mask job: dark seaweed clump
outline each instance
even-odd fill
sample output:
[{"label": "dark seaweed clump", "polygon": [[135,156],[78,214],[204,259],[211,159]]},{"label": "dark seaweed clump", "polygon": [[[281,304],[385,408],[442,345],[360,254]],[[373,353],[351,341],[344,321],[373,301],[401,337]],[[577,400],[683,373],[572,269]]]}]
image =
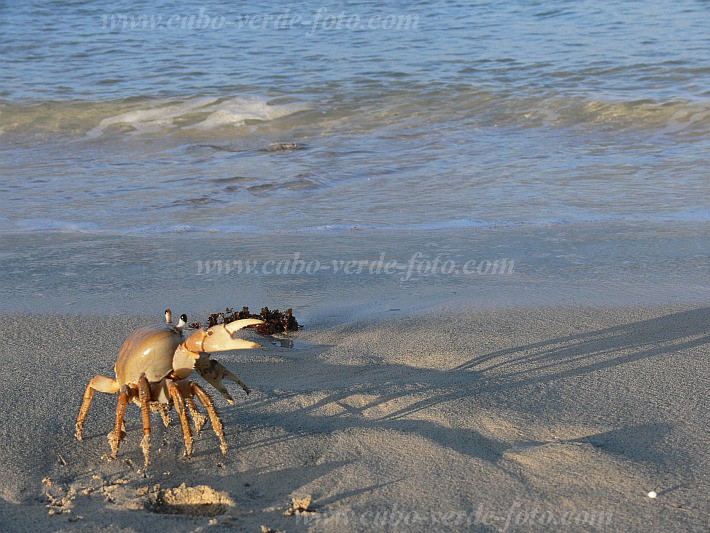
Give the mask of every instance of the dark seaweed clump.
[{"label": "dark seaweed clump", "polygon": [[[293,331],[297,331],[300,327],[290,308],[283,312],[277,309],[271,310],[267,307],[262,308],[261,313],[257,314],[251,313],[248,307],[243,307],[241,311],[236,311],[232,308],[226,308],[224,312],[213,313],[209,315],[207,322],[207,328],[220,324],[224,324],[232,322],[236,320],[252,318],[264,320],[265,324],[254,326],[250,326],[263,335],[272,335],[276,333],[287,333]],[[189,323],[190,328],[197,329],[202,328],[202,323],[198,322]]]}]

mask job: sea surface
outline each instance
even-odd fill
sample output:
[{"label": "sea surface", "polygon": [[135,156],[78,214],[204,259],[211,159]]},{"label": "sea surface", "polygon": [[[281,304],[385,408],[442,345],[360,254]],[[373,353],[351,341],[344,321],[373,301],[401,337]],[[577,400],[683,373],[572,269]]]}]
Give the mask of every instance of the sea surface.
[{"label": "sea surface", "polygon": [[[710,5],[704,1],[429,2],[298,2],[276,6],[270,2],[10,1],[0,3],[0,285],[5,309],[155,311],[169,299],[201,310],[217,304],[313,307],[313,302],[398,310],[423,301],[438,305],[452,298],[495,305],[707,302],[708,209],[710,138]],[[398,262],[397,274],[336,272],[334,261],[377,260],[382,254]],[[464,262],[514,259],[515,272],[496,277],[461,272]],[[332,267],[318,272],[269,272],[262,264],[296,256]],[[204,261],[255,260],[262,269],[248,275],[199,271]],[[457,268],[450,273],[411,267],[438,256]]]}]

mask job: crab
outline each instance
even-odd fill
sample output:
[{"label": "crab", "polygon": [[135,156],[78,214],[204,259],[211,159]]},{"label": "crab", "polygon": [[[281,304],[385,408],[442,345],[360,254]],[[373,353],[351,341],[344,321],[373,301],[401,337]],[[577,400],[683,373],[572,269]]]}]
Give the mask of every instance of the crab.
[{"label": "crab", "polygon": [[114,430],[107,434],[113,458],[117,458],[120,442],[125,436],[124,416],[128,402],[133,401],[141,408],[144,435],[141,444],[146,466],[150,463],[151,410],[159,412],[167,428],[170,421],[168,414],[173,405],[179,417],[185,442],[185,456],[190,457],[193,449],[193,438],[187,414],[188,410],[198,433],[206,421],[206,417],[198,411],[194,397],[203,405],[210,419],[212,427],[220,441],[220,447],[223,454],[228,452],[222,423],[211,398],[200,385],[188,378],[195,369],[233,406],[234,400],[221,381],[226,378],[236,383],[249,395],[250,390],[241,379],[215,360],[210,360],[210,353],[229,350],[259,348],[260,344],[232,336],[239,330],[248,326],[264,324],[262,319],[244,319],[203,329],[198,329],[187,337],[182,333],[188,319],[183,313],[177,325],[172,325],[172,315],[169,309],[165,311],[165,324],[140,328],[127,338],[120,350],[114,367],[116,379],[100,375],[93,376],[86,388],[76,424],[76,439],[82,441],[83,428],[95,391],[118,395]]}]

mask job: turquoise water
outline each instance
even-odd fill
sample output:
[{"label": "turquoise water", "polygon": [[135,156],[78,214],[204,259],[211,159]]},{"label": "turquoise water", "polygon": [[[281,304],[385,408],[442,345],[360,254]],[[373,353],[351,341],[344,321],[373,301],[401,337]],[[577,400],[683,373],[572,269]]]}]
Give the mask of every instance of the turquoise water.
[{"label": "turquoise water", "polygon": [[[651,0],[646,2],[297,2],[281,8],[266,2],[2,2],[0,11],[0,236],[3,240],[3,287],[19,299],[18,279],[31,257],[41,284],[61,292],[73,287],[70,276],[62,276],[47,242],[57,237],[75,242],[85,266],[89,252],[115,247],[126,257],[160,239],[195,240],[195,247],[210,253],[204,239],[227,238],[235,250],[263,251],[253,242],[299,242],[304,247],[331,249],[334,256],[377,249],[377,242],[418,243],[398,250],[403,260],[420,244],[479,237],[490,244],[507,230],[530,238],[519,248],[521,260],[547,269],[539,239],[551,232],[570,245],[606,228],[642,228],[644,252],[609,230],[609,249],[594,252],[614,261],[612,250],[626,249],[624,261],[654,263],[646,248],[664,228],[683,226],[676,237],[691,247],[680,246],[676,264],[696,273],[707,251],[708,198],[710,10],[705,2]],[[102,267],[113,282],[87,281],[86,291],[130,282],[123,259]]]}]

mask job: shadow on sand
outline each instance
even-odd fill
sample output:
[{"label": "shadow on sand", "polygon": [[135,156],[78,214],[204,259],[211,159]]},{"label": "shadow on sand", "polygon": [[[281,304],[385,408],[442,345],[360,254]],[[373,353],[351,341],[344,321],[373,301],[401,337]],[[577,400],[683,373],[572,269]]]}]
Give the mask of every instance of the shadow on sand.
[{"label": "shadow on sand", "polygon": [[[258,387],[265,391],[277,391],[244,403],[239,418],[255,425],[277,425],[286,430],[287,435],[250,442],[249,447],[259,447],[312,434],[327,434],[347,428],[380,428],[416,434],[462,453],[496,463],[510,445],[466,427],[450,427],[426,419],[425,411],[444,404],[484,396],[494,405],[516,389],[583,375],[649,358],[672,357],[680,351],[702,346],[710,340],[706,326],[710,321],[710,308],[700,308],[583,333],[552,338],[461,359],[466,361],[452,369],[440,370],[397,364],[333,365],[320,356],[332,347],[326,346],[300,351],[297,360],[290,358],[281,365],[271,363],[268,371],[247,365],[244,375],[269,375]],[[586,442],[619,454],[618,447],[632,432],[637,441],[650,445],[672,429],[669,423],[636,425],[585,437]],[[305,406],[274,414],[262,410],[273,401],[285,402],[302,394],[327,390],[327,395]],[[303,377],[297,390],[293,390],[294,372]],[[361,400],[350,401],[355,396]]]}]

